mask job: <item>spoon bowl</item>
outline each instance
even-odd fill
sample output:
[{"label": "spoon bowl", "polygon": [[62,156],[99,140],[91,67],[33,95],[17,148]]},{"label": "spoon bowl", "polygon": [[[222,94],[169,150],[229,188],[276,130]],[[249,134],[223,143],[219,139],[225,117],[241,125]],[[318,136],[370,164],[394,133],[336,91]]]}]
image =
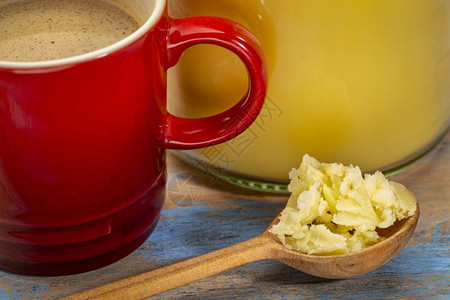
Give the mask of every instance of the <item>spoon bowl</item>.
[{"label": "spoon bowl", "polygon": [[[334,279],[340,279],[356,277],[363,275],[377,269],[385,264],[393,258],[399,251],[405,247],[412,235],[416,227],[419,217],[420,212],[416,200],[416,210],[413,216],[396,222],[388,228],[384,229],[377,229],[378,234],[385,239],[369,247],[357,252],[341,255],[331,255],[325,256],[309,255],[290,250],[280,244],[276,236],[266,230],[262,236],[272,240],[274,255],[274,259],[301,271],[308,274],[323,278]],[[270,228],[278,222],[278,216],[269,227]]]},{"label": "spoon bowl", "polygon": [[361,276],[382,266],[394,257],[400,250],[406,246],[416,227],[420,213],[418,204],[416,199],[416,210],[413,216],[396,222],[389,228],[377,230],[380,236],[386,239],[360,251],[348,254],[326,256],[310,255],[304,254],[288,249],[279,242],[277,237],[268,231],[271,227],[279,222],[279,214],[264,233],[250,240],[197,257],[132,277],[64,298],[65,299],[116,299],[147,298],[219,273],[244,264],[265,259],[270,259],[279,261],[305,273],[322,278],[335,279],[341,279]]}]

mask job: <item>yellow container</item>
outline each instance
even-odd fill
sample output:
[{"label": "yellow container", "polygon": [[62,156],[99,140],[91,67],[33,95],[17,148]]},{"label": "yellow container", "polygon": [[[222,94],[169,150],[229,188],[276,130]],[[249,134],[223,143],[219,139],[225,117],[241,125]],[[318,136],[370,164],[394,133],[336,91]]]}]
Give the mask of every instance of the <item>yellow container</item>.
[{"label": "yellow container", "polygon": [[[260,40],[266,52],[269,65],[269,87],[266,105],[257,121],[241,137],[219,146],[183,153],[188,161],[228,181],[253,188],[283,190],[289,170],[298,166],[305,152],[322,161],[359,165],[363,171],[379,170],[393,172],[412,162],[431,148],[448,129],[450,121],[450,0],[187,0],[169,0],[169,12],[172,17],[214,15],[233,19],[248,27]],[[170,73],[169,88],[170,110],[179,116],[196,117],[210,115],[229,108],[242,97],[247,88],[247,74],[241,62],[231,54],[217,47],[201,45],[190,49]]]}]

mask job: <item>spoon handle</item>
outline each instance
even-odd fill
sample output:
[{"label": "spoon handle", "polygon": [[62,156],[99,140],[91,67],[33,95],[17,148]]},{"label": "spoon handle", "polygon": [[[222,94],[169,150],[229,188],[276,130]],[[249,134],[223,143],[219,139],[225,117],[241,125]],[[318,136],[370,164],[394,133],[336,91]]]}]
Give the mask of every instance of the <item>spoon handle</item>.
[{"label": "spoon handle", "polygon": [[247,241],[200,256],[196,257],[158,269],[112,283],[77,294],[64,298],[66,300],[93,299],[141,299],[156,295],[170,290],[225,271],[238,266],[260,260],[272,258],[270,245],[272,241],[270,238],[259,236]]}]

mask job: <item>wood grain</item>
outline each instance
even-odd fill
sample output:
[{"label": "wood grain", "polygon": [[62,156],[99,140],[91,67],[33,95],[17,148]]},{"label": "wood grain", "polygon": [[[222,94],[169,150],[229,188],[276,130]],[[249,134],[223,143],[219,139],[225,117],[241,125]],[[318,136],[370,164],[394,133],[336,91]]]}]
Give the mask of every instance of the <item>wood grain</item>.
[{"label": "wood grain", "polygon": [[[449,217],[450,213],[450,133],[444,140],[421,161],[392,179],[405,185],[416,194],[421,208],[421,216],[415,233],[407,246],[390,262],[378,270],[357,278],[342,280],[328,280],[311,276],[274,261],[263,261],[251,263],[168,292],[155,297],[159,299],[191,299],[208,298],[233,299],[238,298],[251,299],[272,298],[295,299],[362,299],[450,299]],[[96,271],[72,276],[39,278],[21,276],[0,272],[0,299],[55,299],[136,275],[248,240],[262,233],[270,222],[284,206],[287,196],[263,194],[242,189],[217,181],[186,165],[169,155],[168,176],[169,182],[167,199],[158,228],[142,247],[121,261]]]}]

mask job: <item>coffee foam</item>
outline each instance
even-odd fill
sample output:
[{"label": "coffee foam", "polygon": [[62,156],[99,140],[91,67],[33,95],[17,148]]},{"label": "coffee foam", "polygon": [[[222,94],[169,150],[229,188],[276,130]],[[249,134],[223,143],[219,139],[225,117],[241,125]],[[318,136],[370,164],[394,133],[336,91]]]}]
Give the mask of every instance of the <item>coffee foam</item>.
[{"label": "coffee foam", "polygon": [[142,22],[136,17],[114,2],[102,0],[9,0],[0,2],[0,60],[9,61],[40,61],[58,59],[83,54],[108,46],[126,37],[138,29]]}]

